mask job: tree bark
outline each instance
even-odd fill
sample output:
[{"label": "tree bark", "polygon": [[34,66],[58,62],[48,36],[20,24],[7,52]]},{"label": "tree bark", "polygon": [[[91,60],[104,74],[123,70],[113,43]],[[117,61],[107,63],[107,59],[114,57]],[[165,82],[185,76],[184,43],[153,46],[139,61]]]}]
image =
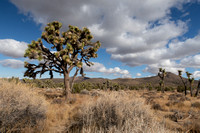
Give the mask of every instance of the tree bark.
[{"label": "tree bark", "polygon": [[78,73],[79,69],[77,69],[72,79],[70,87],[72,92],[74,91],[73,84],[74,86],[74,81]]},{"label": "tree bark", "polygon": [[197,97],[199,92],[200,86],[200,80],[199,80],[196,93],[195,96]]},{"label": "tree bark", "polygon": [[164,78],[163,80],[163,84],[162,93],[164,93],[165,89]]},{"label": "tree bark", "polygon": [[191,83],[190,84],[190,90],[191,98],[193,95],[193,91]]},{"label": "tree bark", "polygon": [[187,88],[186,84],[181,76],[180,77],[185,89],[185,97],[187,94]]},{"label": "tree bark", "polygon": [[64,72],[64,89],[63,94],[65,97],[65,99],[69,99],[71,96],[70,86],[70,82],[69,73]]}]

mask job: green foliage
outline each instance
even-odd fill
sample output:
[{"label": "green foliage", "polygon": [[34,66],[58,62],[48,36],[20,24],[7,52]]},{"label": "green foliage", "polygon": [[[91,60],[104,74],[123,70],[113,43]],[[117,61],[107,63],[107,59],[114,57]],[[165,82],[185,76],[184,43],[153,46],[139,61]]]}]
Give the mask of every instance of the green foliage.
[{"label": "green foliage", "polygon": [[[184,86],[185,96],[187,95],[187,90],[186,92],[187,88],[187,84],[186,86],[187,83],[183,80],[182,75],[182,70],[178,70],[178,74],[181,79],[182,82]],[[180,90],[182,93],[182,89],[177,89],[178,93]],[[187,76],[189,76],[188,74]]]},{"label": "green foliage", "polygon": [[6,79],[9,81],[7,82],[13,82],[17,84],[20,82],[19,77],[14,77]]},{"label": "green foliage", "polygon": [[165,91],[174,91],[176,89],[174,87],[168,86],[166,88],[165,86]]},{"label": "green foliage", "polygon": [[161,91],[161,86],[156,86],[155,88],[157,91]]},{"label": "green foliage", "polygon": [[130,86],[129,89],[132,90],[139,90],[138,86]]},{"label": "green foliage", "polygon": [[[41,38],[40,38],[36,41],[32,41],[31,44],[28,44],[28,47],[25,52],[24,57],[28,57],[30,59],[35,59],[39,61],[39,63],[37,64],[33,64],[26,62],[24,63],[24,67],[27,69],[24,74],[25,77],[36,78],[36,75],[40,74],[40,76],[47,72],[49,72],[50,78],[53,78],[53,72],[56,72],[64,75],[65,80],[64,85],[65,83],[64,89],[65,87],[63,94],[67,96],[71,92],[70,90],[73,84],[73,82],[75,78],[73,78],[71,86],[69,84],[69,75],[72,69],[76,67],[76,73],[75,71],[74,77],[76,77],[79,71],[82,76],[84,76],[83,65],[82,61],[83,62],[88,66],[94,65],[89,61],[91,57],[92,58],[96,58],[97,56],[97,52],[101,45],[100,41],[92,42],[91,41],[93,38],[89,29],[85,27],[82,29],[80,29],[76,26],[69,25],[68,30],[61,33],[60,32],[62,25],[63,24],[57,21],[53,21],[55,22],[48,23],[43,32],[42,33]],[[43,41],[47,42],[51,47],[51,49],[49,49],[43,45]],[[50,51],[55,51],[53,52]]]},{"label": "green foliage", "polygon": [[184,86],[177,86],[177,92],[184,92],[185,90]]},{"label": "green foliage", "polygon": [[186,72],[186,74],[188,78],[188,80],[190,84],[190,93],[192,97],[193,95],[193,90],[192,86],[194,82],[194,78],[191,77],[192,74],[188,72]]},{"label": "green foliage", "polygon": [[129,88],[130,89],[132,88],[129,86],[116,83],[112,82],[108,80],[106,82],[102,83],[95,83],[85,82],[75,83],[73,86],[73,91],[71,92],[75,93],[79,93],[83,90],[87,90],[89,91],[93,89],[107,90],[116,91],[127,89]]},{"label": "green foliage", "polygon": [[31,79],[24,78],[23,81],[25,83],[35,87],[42,88],[63,88],[64,86],[64,84],[62,83],[57,83],[50,79],[41,80],[39,79],[33,79],[35,80]]},{"label": "green foliage", "polygon": [[83,90],[88,90],[89,91],[97,87],[94,86],[97,85],[89,82],[82,82],[80,83],[76,83],[73,85],[73,89],[72,92],[75,93],[79,93]]},{"label": "green foliage", "polygon": [[165,88],[164,80],[166,76],[166,72],[165,69],[159,68],[158,76],[159,76],[161,80],[160,79],[159,85],[160,83],[160,87],[162,91],[163,93]]},{"label": "green foliage", "polygon": [[150,83],[149,84],[148,83],[146,87],[149,91],[153,90],[152,84]]}]

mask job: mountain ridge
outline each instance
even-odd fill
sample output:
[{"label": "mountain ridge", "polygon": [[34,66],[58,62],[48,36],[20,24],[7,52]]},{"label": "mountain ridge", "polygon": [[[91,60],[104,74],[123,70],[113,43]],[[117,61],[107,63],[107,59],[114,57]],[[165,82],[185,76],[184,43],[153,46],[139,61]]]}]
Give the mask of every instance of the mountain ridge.
[{"label": "mountain ridge", "polygon": [[[120,78],[112,79],[102,78],[98,78],[82,77],[80,76],[75,78],[75,83],[85,82],[98,83],[103,83],[107,81],[111,81],[111,82],[125,85],[136,86],[145,85],[150,84],[155,87],[155,86],[159,86],[159,84],[160,78],[158,76],[154,76],[141,78]],[[166,76],[164,81],[166,86],[177,87],[178,85],[182,86],[183,84],[179,76],[173,73],[167,71]],[[59,82],[63,82],[63,79],[61,78],[54,78],[53,81],[58,83]],[[195,86],[198,82],[196,79],[194,82],[194,84]],[[184,82],[187,82],[187,78],[185,78],[183,77]],[[42,80],[44,80],[43,78]]]}]

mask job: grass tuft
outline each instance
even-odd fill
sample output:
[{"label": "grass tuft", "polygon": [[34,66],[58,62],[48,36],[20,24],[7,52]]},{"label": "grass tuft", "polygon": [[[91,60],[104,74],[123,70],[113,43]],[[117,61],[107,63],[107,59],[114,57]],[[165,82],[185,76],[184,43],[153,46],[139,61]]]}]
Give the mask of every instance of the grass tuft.
[{"label": "grass tuft", "polygon": [[45,101],[44,97],[40,96],[32,91],[26,86],[20,83],[13,82],[11,81],[9,82],[5,80],[0,80],[0,131],[7,132],[17,132],[23,130],[24,128],[36,126],[38,121],[43,120],[44,120],[46,116],[47,104]]}]

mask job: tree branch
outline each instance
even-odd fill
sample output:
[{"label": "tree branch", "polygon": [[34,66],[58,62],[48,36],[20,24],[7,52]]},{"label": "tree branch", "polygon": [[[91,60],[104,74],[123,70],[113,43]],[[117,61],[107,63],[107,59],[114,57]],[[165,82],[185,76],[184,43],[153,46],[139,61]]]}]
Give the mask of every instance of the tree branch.
[{"label": "tree branch", "polygon": [[77,68],[76,67],[76,71],[72,79],[70,87],[72,88],[70,89],[74,89],[71,87],[73,87],[74,81],[77,75],[79,70],[81,69]]}]

